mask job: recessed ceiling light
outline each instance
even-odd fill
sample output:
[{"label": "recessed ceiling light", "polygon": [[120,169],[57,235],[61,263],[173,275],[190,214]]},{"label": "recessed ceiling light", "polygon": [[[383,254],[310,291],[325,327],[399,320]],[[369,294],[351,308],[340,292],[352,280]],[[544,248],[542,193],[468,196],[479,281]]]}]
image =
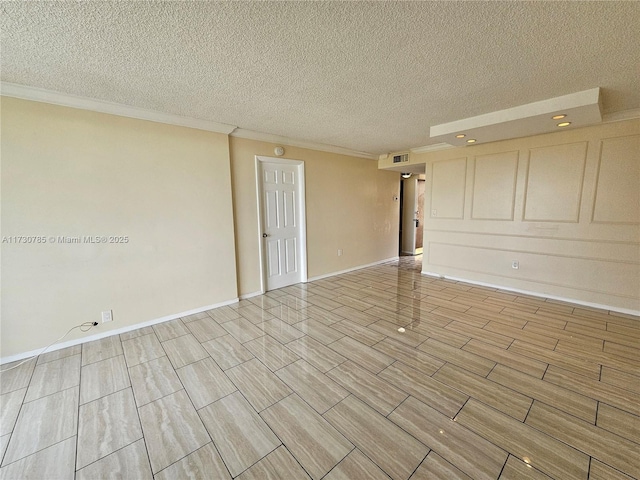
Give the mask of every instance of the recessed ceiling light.
[{"label": "recessed ceiling light", "polygon": [[565,127],[570,125],[572,123],[570,122],[562,122],[557,124],[558,127]]},{"label": "recessed ceiling light", "polygon": [[564,114],[558,114],[560,115],[555,115],[552,117],[550,117],[554,120],[559,120],[564,118],[568,115]]},{"label": "recessed ceiling light", "polygon": [[470,143],[475,143],[476,141],[476,139],[469,139],[465,142]]},{"label": "recessed ceiling light", "polygon": [[463,138],[467,135],[463,134],[459,134],[454,137],[456,138]]}]

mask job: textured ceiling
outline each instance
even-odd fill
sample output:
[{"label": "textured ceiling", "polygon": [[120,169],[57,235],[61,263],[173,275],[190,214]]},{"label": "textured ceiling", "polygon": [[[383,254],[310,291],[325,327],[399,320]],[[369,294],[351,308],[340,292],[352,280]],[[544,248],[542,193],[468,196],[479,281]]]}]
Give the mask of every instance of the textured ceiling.
[{"label": "textured ceiling", "polygon": [[5,81],[237,126],[241,128],[377,154],[436,143],[428,137],[430,126],[600,86],[605,114],[640,107],[640,2],[135,2],[1,2],[0,7],[1,79]]}]

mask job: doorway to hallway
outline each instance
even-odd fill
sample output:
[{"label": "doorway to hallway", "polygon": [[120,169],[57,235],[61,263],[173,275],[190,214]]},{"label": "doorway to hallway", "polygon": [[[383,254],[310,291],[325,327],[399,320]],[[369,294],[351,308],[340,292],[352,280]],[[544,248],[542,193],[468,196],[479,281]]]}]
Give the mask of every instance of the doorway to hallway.
[{"label": "doorway to hallway", "polygon": [[425,184],[424,175],[412,175],[412,177],[401,179],[400,210],[400,256],[413,256],[423,254],[424,195],[425,193]]}]

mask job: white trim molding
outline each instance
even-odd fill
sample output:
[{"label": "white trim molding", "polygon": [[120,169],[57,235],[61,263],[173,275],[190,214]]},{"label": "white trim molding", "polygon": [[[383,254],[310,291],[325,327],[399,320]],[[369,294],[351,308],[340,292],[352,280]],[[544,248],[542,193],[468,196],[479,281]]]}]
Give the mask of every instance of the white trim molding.
[{"label": "white trim molding", "polygon": [[452,145],[447,143],[438,143],[434,144],[412,148],[410,150],[411,153],[425,153],[435,151],[445,150],[447,149],[456,148]]},{"label": "white trim molding", "polygon": [[421,274],[426,276],[462,282],[470,284],[499,289],[506,291],[524,294],[540,298],[545,298],[571,303],[578,305],[601,309],[621,313],[628,314],[640,317],[640,310],[636,310],[621,308],[613,306],[582,301],[580,300],[552,295],[521,289],[492,284],[491,283],[472,280],[425,271],[422,271]]},{"label": "white trim molding", "polygon": [[[240,300],[237,298],[230,300],[207,306],[201,307],[187,311],[162,317],[144,322],[105,332],[89,336],[60,343],[55,343],[43,354],[69,347],[112,336],[149,326],[173,320],[228,305],[236,303]],[[35,350],[0,358],[0,365],[2,365],[40,355],[42,348]]]},{"label": "white trim molding", "polygon": [[306,282],[310,282],[327,278],[342,274],[347,273],[365,268],[382,264],[399,260],[399,256],[393,257],[378,261],[367,264],[361,265],[343,270],[317,276],[309,278]]},{"label": "white trim molding", "polygon": [[251,293],[240,295],[239,299],[241,300],[245,300],[258,296],[262,295],[266,292],[258,291],[256,291]]},{"label": "white trim molding", "polygon": [[292,138],[254,131],[240,128],[236,128],[230,135],[232,137],[261,141],[274,144],[278,144],[326,152],[369,159],[373,160],[377,160],[378,156],[370,153],[352,150],[342,147],[324,144],[301,140],[292,139]]},{"label": "white trim molding", "polygon": [[132,118],[208,131],[227,135],[236,129],[236,126],[200,119],[167,113],[101,100],[53,91],[40,88],[4,82],[0,82],[0,95],[17,98],[85,110]]},{"label": "white trim molding", "polygon": [[608,113],[603,115],[603,123],[610,123],[620,121],[631,120],[640,118],[640,108],[636,108],[634,109],[629,109],[627,110]]}]

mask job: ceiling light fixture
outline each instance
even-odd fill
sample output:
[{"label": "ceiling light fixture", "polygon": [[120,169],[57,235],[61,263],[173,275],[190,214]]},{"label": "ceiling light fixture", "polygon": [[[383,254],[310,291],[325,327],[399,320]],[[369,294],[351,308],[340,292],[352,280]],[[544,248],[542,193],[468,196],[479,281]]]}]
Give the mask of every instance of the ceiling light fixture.
[{"label": "ceiling light fixture", "polygon": [[470,143],[475,143],[476,141],[476,139],[469,139],[465,142],[472,144]]},{"label": "ceiling light fixture", "polygon": [[562,122],[557,124],[558,127],[565,127],[570,125],[572,123],[570,122]]},{"label": "ceiling light fixture", "polygon": [[454,137],[456,138],[463,138],[467,135],[463,134],[459,134]]},{"label": "ceiling light fixture", "polygon": [[412,173],[408,172],[404,173],[401,173],[401,176],[403,179],[407,179],[411,177],[412,175]]},{"label": "ceiling light fixture", "polygon": [[564,118],[568,115],[564,114],[560,114],[550,117],[554,120],[559,120]]}]

